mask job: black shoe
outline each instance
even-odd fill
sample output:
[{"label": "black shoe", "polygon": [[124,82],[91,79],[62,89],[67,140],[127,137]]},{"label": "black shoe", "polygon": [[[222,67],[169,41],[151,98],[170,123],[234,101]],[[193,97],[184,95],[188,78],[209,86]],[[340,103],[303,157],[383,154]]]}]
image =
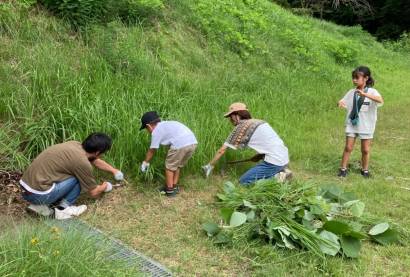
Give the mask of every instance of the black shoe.
[{"label": "black shoe", "polygon": [[361,170],[361,175],[365,178],[370,178],[370,174],[369,170]]},{"label": "black shoe", "polygon": [[169,189],[165,186],[159,189],[160,193],[167,196],[168,197],[172,197],[176,196],[177,193],[175,189],[174,188],[170,189]]},{"label": "black shoe", "polygon": [[344,168],[340,168],[342,169],[339,169],[338,177],[342,177],[343,178],[347,177],[348,170]]},{"label": "black shoe", "polygon": [[[165,194],[166,190],[168,189],[167,186],[164,186],[160,188],[159,189],[160,192]],[[173,188],[176,193],[179,193],[180,191],[179,187],[178,185],[174,185]]]}]

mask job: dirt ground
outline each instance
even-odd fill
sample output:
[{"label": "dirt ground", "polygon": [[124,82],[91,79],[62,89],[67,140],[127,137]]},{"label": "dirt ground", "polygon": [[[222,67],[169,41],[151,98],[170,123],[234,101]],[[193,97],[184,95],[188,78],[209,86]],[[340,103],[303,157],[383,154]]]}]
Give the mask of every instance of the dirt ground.
[{"label": "dirt ground", "polygon": [[11,217],[15,219],[20,218],[26,215],[26,211],[25,210],[26,204],[25,200],[21,197],[21,189],[18,183],[22,173],[15,171],[10,171],[0,170],[0,217]]}]

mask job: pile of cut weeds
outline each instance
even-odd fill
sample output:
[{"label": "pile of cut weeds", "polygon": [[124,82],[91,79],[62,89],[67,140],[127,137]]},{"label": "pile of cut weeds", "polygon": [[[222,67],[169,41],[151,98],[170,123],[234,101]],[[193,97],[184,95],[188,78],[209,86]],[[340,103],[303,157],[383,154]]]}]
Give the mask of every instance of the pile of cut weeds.
[{"label": "pile of cut weeds", "polygon": [[22,174],[17,171],[8,171],[0,169],[0,216],[21,217],[25,214],[25,202],[21,195],[21,189],[18,183],[20,179]]}]

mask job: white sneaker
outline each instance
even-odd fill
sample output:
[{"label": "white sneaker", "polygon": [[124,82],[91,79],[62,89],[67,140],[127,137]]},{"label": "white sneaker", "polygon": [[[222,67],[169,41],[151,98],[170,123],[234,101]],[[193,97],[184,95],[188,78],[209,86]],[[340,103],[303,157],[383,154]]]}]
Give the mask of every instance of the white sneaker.
[{"label": "white sneaker", "polygon": [[79,206],[70,206],[64,209],[63,211],[67,214],[74,216],[78,216],[85,212],[87,210],[87,206],[85,205],[81,205]]},{"label": "white sneaker", "polygon": [[287,168],[275,175],[276,180],[280,183],[284,183],[286,181],[290,181],[288,180],[292,179],[293,175],[292,171]]},{"label": "white sneaker", "polygon": [[53,210],[46,205],[40,205],[30,204],[27,208],[27,210],[41,216],[48,217],[52,215],[53,214]]},{"label": "white sneaker", "polygon": [[69,214],[65,212],[65,208],[64,210],[60,210],[56,208],[55,209],[55,219],[59,220],[63,220],[72,218],[72,215]]}]

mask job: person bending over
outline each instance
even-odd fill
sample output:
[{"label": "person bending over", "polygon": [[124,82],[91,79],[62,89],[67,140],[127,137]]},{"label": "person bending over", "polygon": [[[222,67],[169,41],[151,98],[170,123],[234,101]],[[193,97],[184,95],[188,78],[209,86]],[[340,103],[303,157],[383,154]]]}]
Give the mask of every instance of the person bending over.
[{"label": "person bending over", "polygon": [[[108,192],[112,190],[112,184],[108,182],[104,182],[98,185],[92,173],[93,167],[112,173],[117,181],[121,181],[124,177],[122,172],[101,159],[104,153],[110,149],[112,144],[111,138],[107,135],[103,133],[91,133],[83,142],[73,141],[66,142],[49,147],[39,154],[25,171],[20,181],[19,181],[23,191],[23,198],[30,203],[27,210],[43,216],[50,216],[54,213],[56,219],[67,219],[81,214],[87,209],[86,205],[75,206],[74,204],[79,196],[81,191],[87,191],[91,197],[97,198],[104,192]],[[55,207],[53,211],[50,207]]]},{"label": "person bending over", "polygon": [[241,103],[233,103],[229,108],[229,112],[225,114],[225,117],[230,119],[230,121],[235,127],[234,129],[220,149],[217,152],[212,160],[207,165],[203,166],[207,178],[210,175],[216,162],[222,157],[228,148],[235,150],[248,147],[256,151],[257,155],[250,160],[254,161],[258,161],[263,159],[263,161],[247,171],[239,180],[240,184],[245,185],[249,185],[260,179],[268,179],[274,177],[279,173],[284,173],[282,179],[289,178],[291,173],[285,170],[289,162],[288,150],[281,139],[268,123],[262,120],[252,118],[245,104]]},{"label": "person bending over", "polygon": [[170,197],[174,196],[179,192],[179,188],[178,184],[180,175],[181,168],[183,168],[194,153],[198,143],[194,134],[188,127],[181,123],[176,121],[162,121],[156,111],[152,111],[144,114],[141,119],[141,130],[145,129],[152,135],[150,147],[146,154],[145,160],[141,163],[141,171],[146,172],[150,166],[150,162],[154,155],[156,150],[162,145],[169,146],[169,148],[165,163],[165,171],[166,183],[165,187],[161,188],[160,192]]}]

